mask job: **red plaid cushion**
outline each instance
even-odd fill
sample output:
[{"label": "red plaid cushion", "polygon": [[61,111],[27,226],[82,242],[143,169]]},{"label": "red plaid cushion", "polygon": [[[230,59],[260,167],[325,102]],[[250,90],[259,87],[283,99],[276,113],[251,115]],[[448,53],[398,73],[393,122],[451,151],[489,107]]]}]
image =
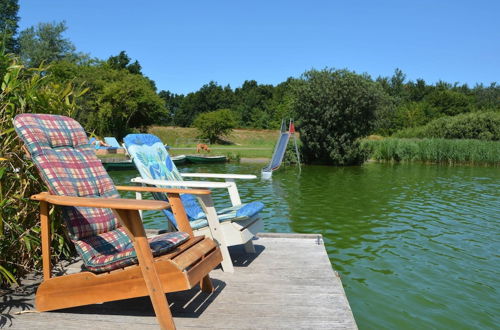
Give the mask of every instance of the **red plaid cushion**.
[{"label": "red plaid cushion", "polygon": [[[14,123],[17,133],[24,141],[43,179],[52,194],[68,196],[91,197],[119,197],[112,181],[89,143],[84,130],[79,123],[68,117],[44,114],[22,114],[15,117]],[[111,210],[79,207],[63,207],[63,214],[72,239],[76,240],[114,230],[118,227],[118,222]]]},{"label": "red plaid cushion", "polygon": [[[122,228],[119,228],[113,231],[81,240],[76,242],[76,246],[82,256],[84,256],[85,266],[91,271],[97,273],[109,271],[114,269],[121,268],[137,263],[136,253],[130,240]],[[188,239],[189,235],[183,232],[172,232],[159,235],[149,239],[149,241],[153,256],[159,256],[173,249]]]},{"label": "red plaid cushion", "polygon": [[[18,134],[25,143],[40,174],[52,194],[68,196],[116,198],[120,197],[116,190],[112,181],[89,143],[85,132],[79,123],[70,118],[62,116],[42,114],[23,114],[16,116],[14,126]],[[136,255],[131,241],[119,224],[118,220],[110,209],[105,209],[82,207],[62,207],[63,215],[70,232],[70,236],[88,269],[94,272],[103,272],[137,263]],[[161,255],[174,248],[189,238],[188,234],[181,232],[163,234],[150,240],[150,245],[154,256]]]}]

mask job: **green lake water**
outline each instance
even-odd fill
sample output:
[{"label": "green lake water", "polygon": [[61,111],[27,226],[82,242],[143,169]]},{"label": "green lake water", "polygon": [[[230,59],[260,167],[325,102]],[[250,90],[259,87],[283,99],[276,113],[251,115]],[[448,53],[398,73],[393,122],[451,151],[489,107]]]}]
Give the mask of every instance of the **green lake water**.
[{"label": "green lake water", "polygon": [[[271,181],[254,180],[237,182],[243,201],[260,200],[267,206],[263,214],[266,232],[323,233],[326,248],[333,266],[340,274],[359,329],[419,329],[428,328],[451,329],[480,329],[495,328],[500,322],[500,169],[492,167],[453,167],[421,164],[393,165],[373,163],[358,167],[337,167],[305,166],[300,174],[295,168],[286,168],[275,173]],[[181,171],[189,172],[249,173],[259,175],[261,165],[253,164],[190,165],[181,167]],[[145,218],[146,226],[152,228],[165,228],[165,219],[158,213],[148,213]],[[110,172],[116,184],[125,184],[137,174],[133,171]],[[230,206],[225,191],[214,191],[218,206]]]}]

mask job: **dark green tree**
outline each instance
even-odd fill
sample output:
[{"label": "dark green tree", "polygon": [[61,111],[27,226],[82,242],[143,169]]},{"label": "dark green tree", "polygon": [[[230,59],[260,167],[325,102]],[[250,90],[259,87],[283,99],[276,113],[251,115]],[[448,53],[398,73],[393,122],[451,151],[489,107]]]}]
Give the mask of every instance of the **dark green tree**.
[{"label": "dark green tree", "polygon": [[254,80],[248,80],[243,83],[242,87],[236,89],[234,93],[236,99],[235,112],[238,113],[241,126],[251,127],[268,128],[271,119],[268,107],[268,102],[272,99],[273,93],[273,85],[260,85]]},{"label": "dark green tree", "polygon": [[206,112],[214,111],[218,109],[224,109],[231,108],[234,101],[234,97],[232,89],[229,86],[223,87],[212,81],[203,86],[196,92],[187,94],[184,98],[178,110],[175,114],[174,121],[175,125],[182,126],[189,126],[193,124],[194,119],[198,114]]},{"label": "dark green tree", "polygon": [[118,138],[122,138],[129,132],[131,128],[137,128],[144,132],[146,126],[157,123],[157,119],[164,113],[164,104],[152,88],[147,78],[134,74],[127,73],[123,71],[114,74],[113,80],[107,83],[97,96],[98,111],[94,113],[94,115],[89,122],[90,127],[96,127],[97,131],[100,135],[111,134]]},{"label": "dark green tree", "polygon": [[482,84],[476,85],[472,90],[473,95],[475,96],[476,102],[476,108],[483,110],[495,110],[500,111],[500,85],[497,85],[497,83],[491,83],[487,88]]},{"label": "dark green tree", "polygon": [[18,12],[19,9],[18,0],[2,0],[0,3],[0,42],[5,49],[5,53],[17,53],[18,49],[18,45],[16,37],[17,32],[18,28],[18,23],[19,19]]},{"label": "dark green tree", "polygon": [[160,119],[167,116],[164,102],[156,93],[148,78],[141,75],[131,73],[127,70],[114,70],[105,62],[98,62],[93,64],[81,65],[66,61],[60,61],[51,66],[50,71],[55,80],[70,80],[84,88],[88,88],[88,92],[79,100],[78,112],[75,116],[87,130],[92,131],[102,136],[111,135],[121,138],[134,129],[144,130],[147,125],[158,124]]},{"label": "dark green tree", "polygon": [[411,81],[407,84],[406,88],[408,89],[409,96],[409,100],[414,102],[418,102],[422,101],[425,96],[431,92],[433,88],[429,86],[427,86],[425,80],[421,79],[417,79],[416,82]]},{"label": "dark green tree", "polygon": [[[441,87],[437,87],[436,89],[425,97],[424,100],[429,106],[435,109],[433,112],[437,116],[444,115],[451,116],[471,111],[473,107],[474,101],[473,97],[460,92],[449,89],[445,89]],[[441,86],[445,86],[442,83]]]},{"label": "dark green tree", "polygon": [[69,39],[63,37],[63,34],[67,29],[65,21],[57,23],[40,23],[35,27],[28,28],[20,32],[19,40],[20,54],[23,63],[29,67],[39,67],[43,62],[48,63],[64,59],[76,61],[80,56],[75,52],[75,47]]},{"label": "dark green tree", "polygon": [[166,125],[173,125],[175,116],[178,112],[184,98],[184,94],[175,94],[168,91],[163,90],[158,93],[159,97],[163,99],[165,104],[166,110],[166,116],[159,119],[159,124]]},{"label": "dark green tree", "polygon": [[200,137],[207,139],[212,143],[219,141],[222,137],[230,134],[236,123],[234,119],[234,114],[228,109],[220,109],[220,110],[209,112],[199,114],[195,119],[193,124],[200,132]]},{"label": "dark green tree", "polygon": [[112,68],[118,70],[125,69],[129,71],[130,73],[135,74],[142,74],[141,70],[142,68],[138,61],[137,60],[132,63],[130,63],[131,61],[130,57],[127,55],[125,51],[121,51],[118,56],[110,56],[107,61],[107,62],[111,67]]},{"label": "dark green tree", "polygon": [[296,91],[296,99],[294,103],[294,109],[299,118],[300,135],[303,146],[304,161],[310,163],[315,162],[329,164],[344,165],[357,164],[364,161],[364,155],[359,146],[358,139],[371,133],[374,124],[375,114],[377,110],[382,104],[386,95],[381,88],[368,77],[345,70],[336,70],[326,69],[321,71],[313,70],[307,72],[303,75],[304,83],[299,85]]},{"label": "dark green tree", "polygon": [[395,102],[399,104],[407,101],[409,97],[406,81],[406,76],[400,68],[396,68],[393,75],[390,77],[378,77],[376,80],[387,94],[393,97]]},{"label": "dark green tree", "polygon": [[302,81],[302,80],[290,77],[286,81],[279,84],[273,88],[272,94],[272,98],[266,101],[266,108],[268,112],[269,120],[264,128],[279,129],[281,124],[281,119],[292,118],[296,118],[293,108],[294,96],[293,92]]}]

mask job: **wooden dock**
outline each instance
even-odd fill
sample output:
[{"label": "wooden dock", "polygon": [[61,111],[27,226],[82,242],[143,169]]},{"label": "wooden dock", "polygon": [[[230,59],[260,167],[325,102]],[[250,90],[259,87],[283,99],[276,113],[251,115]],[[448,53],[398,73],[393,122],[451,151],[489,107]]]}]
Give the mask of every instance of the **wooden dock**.
[{"label": "wooden dock", "polygon": [[[257,253],[253,255],[245,254],[239,246],[229,249],[234,260],[235,270],[233,274],[223,273],[219,268],[211,273],[216,291],[211,294],[205,294],[196,289],[168,294],[168,298],[177,329],[357,329],[355,321],[339,277],[332,268],[322,241],[321,235],[281,234],[259,234],[255,242]],[[148,297],[68,309],[62,311],[39,313],[34,310],[34,291],[37,285],[37,278],[23,281],[23,290],[2,295],[0,302],[0,326],[20,329],[157,329],[158,327],[152,307]],[[78,263],[68,268],[68,273],[79,269]]]}]

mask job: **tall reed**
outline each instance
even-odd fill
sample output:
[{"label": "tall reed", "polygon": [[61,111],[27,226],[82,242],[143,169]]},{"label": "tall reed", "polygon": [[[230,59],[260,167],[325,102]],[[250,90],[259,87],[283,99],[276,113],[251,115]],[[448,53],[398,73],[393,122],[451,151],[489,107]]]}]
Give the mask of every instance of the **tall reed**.
[{"label": "tall reed", "polygon": [[[41,112],[71,115],[76,108],[76,99],[79,95],[75,91],[72,85],[56,84],[50,83],[44,68],[32,69],[27,69],[20,64],[19,59],[12,55],[0,52],[0,286],[16,283],[21,276],[35,268],[41,267],[40,230],[38,204],[29,200],[31,195],[42,191],[46,189],[42,183],[31,161],[24,157],[21,141],[17,137],[13,127],[12,120],[18,114],[26,112]],[[51,222],[52,242],[52,254],[55,259],[69,253],[69,245],[62,234],[61,225],[54,217]]]},{"label": "tall reed", "polygon": [[433,163],[455,164],[500,165],[500,141],[463,140],[441,139],[409,139],[388,138],[381,140],[362,140],[362,147],[369,152],[371,158],[380,161],[387,161],[404,162],[417,161]]}]

